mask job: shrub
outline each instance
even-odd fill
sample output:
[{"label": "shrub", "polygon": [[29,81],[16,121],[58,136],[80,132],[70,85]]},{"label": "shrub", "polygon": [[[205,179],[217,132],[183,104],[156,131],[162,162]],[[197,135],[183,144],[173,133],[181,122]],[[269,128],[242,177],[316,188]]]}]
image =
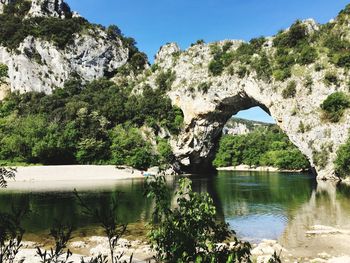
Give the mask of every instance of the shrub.
[{"label": "shrub", "polygon": [[290,76],[291,78],[291,69],[289,68],[285,68],[287,69],[278,69],[274,71],[273,72],[273,77],[274,77],[276,81],[283,81],[289,78]]},{"label": "shrub", "polygon": [[338,84],[338,79],[336,75],[336,73],[329,71],[327,72],[326,73],[324,77],[324,82],[327,86],[331,86],[332,84],[337,86],[339,83]]},{"label": "shrub", "polygon": [[307,30],[305,25],[299,20],[292,25],[288,31],[283,32],[283,31],[278,34],[273,41],[274,46],[277,47],[288,48],[292,48],[296,46],[306,39],[307,37]]},{"label": "shrub", "polygon": [[249,72],[247,68],[248,67],[243,66],[239,66],[239,67],[236,73],[237,73],[237,74],[240,78],[244,78],[248,73],[249,75]]},{"label": "shrub", "polygon": [[206,94],[210,88],[211,87],[211,83],[205,82],[201,83],[200,83],[197,88],[198,90],[204,94]]},{"label": "shrub", "polygon": [[332,122],[338,122],[341,118],[343,115],[345,110],[350,107],[350,100],[348,96],[345,93],[341,92],[335,92],[327,97],[325,101],[321,104],[321,109],[323,110],[324,114],[325,117]]},{"label": "shrub", "polygon": [[311,76],[309,75],[307,76],[306,77],[304,83],[304,84],[308,91],[308,94],[311,94],[312,92],[313,80]]},{"label": "shrub", "polygon": [[315,62],[318,56],[317,51],[315,48],[308,46],[310,45],[305,45],[302,49],[297,60],[297,62],[303,65],[305,65],[310,64]]},{"label": "shrub", "polygon": [[192,47],[197,45],[201,45],[205,44],[205,41],[202,39],[197,40],[195,43],[191,43],[190,47],[191,46]]},{"label": "shrub", "polygon": [[164,93],[165,92],[170,90],[173,83],[176,78],[174,71],[168,70],[167,71],[159,73],[156,79],[156,84],[160,91]]},{"label": "shrub", "polygon": [[282,96],[284,99],[291,98],[295,97],[297,91],[296,89],[297,85],[295,81],[290,81],[287,85],[287,86],[282,92]]},{"label": "shrub", "polygon": [[3,79],[8,76],[8,69],[7,65],[1,64],[0,65],[0,84],[4,81]]},{"label": "shrub", "polygon": [[328,163],[328,159],[329,155],[328,149],[323,145],[322,144],[321,151],[316,151],[318,150],[313,149],[313,160],[315,164],[316,165],[320,167],[321,169],[325,168]]},{"label": "shrub", "polygon": [[[155,177],[147,181],[147,196],[155,200],[155,207],[149,237],[153,247],[157,253],[156,258],[158,262],[250,262],[250,244],[237,241],[233,232],[229,230],[227,224],[217,222],[216,217],[216,210],[212,199],[208,193],[196,193],[192,191],[190,179],[180,179],[179,184],[179,189],[176,194],[177,205],[171,209],[170,194],[165,183],[165,177]],[[234,237],[235,243],[234,249],[227,246],[218,246],[215,244],[225,242],[229,237]]]},{"label": "shrub", "polygon": [[212,60],[209,64],[208,68],[210,73],[214,76],[218,76],[221,75],[224,69],[224,66],[221,60]]},{"label": "shrub", "polygon": [[256,72],[258,78],[264,80],[268,80],[271,78],[272,72],[272,71],[269,59],[266,54],[267,53],[263,53],[258,59],[254,60],[251,66]]},{"label": "shrub", "polygon": [[346,143],[339,148],[337,152],[337,156],[335,162],[335,168],[336,174],[340,177],[345,178],[345,177],[350,175],[350,140],[348,139]]}]

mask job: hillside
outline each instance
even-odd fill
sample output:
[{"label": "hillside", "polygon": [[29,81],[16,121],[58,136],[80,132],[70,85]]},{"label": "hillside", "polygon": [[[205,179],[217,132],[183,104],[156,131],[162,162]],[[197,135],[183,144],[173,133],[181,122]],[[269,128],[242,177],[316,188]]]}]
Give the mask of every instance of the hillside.
[{"label": "hillside", "polygon": [[350,66],[350,7],[345,7],[333,21],[321,25],[312,20],[297,21],[289,28],[271,37],[261,37],[247,42],[228,40],[207,44],[200,41],[184,51],[172,42],[160,48],[154,64],[150,67],[145,55],[137,49],[135,41],[131,38],[125,37],[116,26],[106,27],[92,24],[74,12],[61,0],[10,1],[0,2],[0,65],[0,96],[5,96],[10,89],[11,93],[0,104],[0,136],[2,145],[0,156],[5,162],[77,163],[126,163],[143,167],[161,163],[171,163],[177,171],[199,171],[210,167],[223,129],[228,119],[241,110],[260,106],[276,120],[279,127],[308,159],[321,178],[337,178],[350,172],[347,162],[349,155],[348,131],[350,127],[348,73]]},{"label": "hillside", "polygon": [[240,118],[236,117],[233,117],[228,120],[223,129],[223,134],[234,135],[244,135],[249,133],[261,127],[266,128],[271,127],[276,125],[268,123],[258,121],[254,121]]}]

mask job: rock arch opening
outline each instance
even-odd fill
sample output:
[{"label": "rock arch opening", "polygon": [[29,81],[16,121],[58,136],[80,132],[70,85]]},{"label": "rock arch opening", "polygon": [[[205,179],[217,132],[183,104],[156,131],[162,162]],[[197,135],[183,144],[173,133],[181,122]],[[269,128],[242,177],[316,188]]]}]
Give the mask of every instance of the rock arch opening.
[{"label": "rock arch opening", "polygon": [[[290,170],[310,167],[309,161],[306,158],[290,140],[286,134],[277,126],[267,106],[243,92],[234,96],[226,98],[220,101],[212,111],[198,115],[198,118],[192,118],[190,123],[186,128],[185,134],[190,136],[180,138],[184,145],[183,149],[190,148],[189,152],[184,151],[183,159],[181,161],[182,170],[193,173],[204,173],[211,172],[217,167],[244,165],[255,166],[277,166],[277,168]],[[237,143],[237,138],[225,138],[228,137],[240,137],[241,149],[222,149],[222,141],[231,144]],[[252,113],[251,117],[257,122],[242,119],[241,121],[233,121],[234,116],[245,116],[237,113],[248,110]],[[240,157],[235,156],[234,150],[240,151]],[[253,133],[251,139],[249,133]],[[253,114],[258,114],[260,118],[256,116]]]}]

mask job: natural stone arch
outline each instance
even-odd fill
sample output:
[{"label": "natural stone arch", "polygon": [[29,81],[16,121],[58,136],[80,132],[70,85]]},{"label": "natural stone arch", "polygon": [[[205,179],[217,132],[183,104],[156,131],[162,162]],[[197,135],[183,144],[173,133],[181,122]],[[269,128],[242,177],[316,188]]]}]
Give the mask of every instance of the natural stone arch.
[{"label": "natural stone arch", "polygon": [[[211,51],[210,44],[198,44],[182,52],[176,44],[168,44],[159,50],[155,62],[159,68],[140,85],[148,84],[155,87],[158,74],[163,71],[171,70],[176,78],[168,94],[174,104],[183,110],[184,116],[184,126],[180,134],[171,138],[171,144],[177,160],[182,169],[189,170],[201,168],[206,170],[211,161],[215,147],[223,127],[228,119],[239,111],[256,106],[260,106],[273,117],[277,124],[308,159],[317,172],[319,178],[336,178],[334,170],[334,162],[338,147],[345,142],[348,137],[348,131],[350,127],[350,116],[346,115],[341,123],[330,123],[322,120],[322,113],[319,106],[329,95],[338,90],[347,92],[346,85],[328,87],[324,82],[324,72],[309,71],[315,88],[310,92],[304,87],[305,75],[293,76],[284,82],[272,80],[265,81],[257,77],[256,73],[252,72],[243,77],[231,73],[226,70],[219,76],[213,76],[208,70],[208,66],[213,57]],[[296,95],[291,98],[283,98],[282,92],[288,85],[293,80],[296,84]],[[327,159],[324,163],[315,163],[315,154],[324,154]],[[239,41],[228,41],[232,43],[231,49],[234,50],[243,42]],[[307,131],[300,132],[300,124],[308,127]],[[273,48],[270,40],[266,49],[268,50]],[[222,47],[227,41],[215,43]],[[325,148],[328,152],[323,152]]]}]

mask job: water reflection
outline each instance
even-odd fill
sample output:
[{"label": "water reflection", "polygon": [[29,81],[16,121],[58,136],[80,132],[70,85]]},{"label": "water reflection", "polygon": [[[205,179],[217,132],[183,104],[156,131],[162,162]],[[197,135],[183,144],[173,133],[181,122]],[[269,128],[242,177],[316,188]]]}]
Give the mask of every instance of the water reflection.
[{"label": "water reflection", "polygon": [[[316,189],[316,183],[314,178],[308,175],[296,174],[268,173],[260,172],[220,172],[217,177],[213,179],[207,184],[213,186],[211,191],[215,192],[212,198],[220,200],[215,202],[217,206],[221,204],[220,211],[225,217],[225,219],[241,238],[254,242],[258,242],[263,238],[276,239],[283,233],[289,219],[289,212],[297,209],[304,203],[308,201],[314,189]],[[195,185],[197,179],[194,179]]]},{"label": "water reflection", "polygon": [[344,184],[332,182],[327,182],[319,181],[316,189],[312,191],[312,194],[309,200],[303,204],[300,208],[292,212],[291,210],[289,222],[283,234],[280,238],[280,242],[285,246],[289,248],[295,248],[299,247],[303,244],[308,244],[310,250],[317,249],[315,248],[311,249],[312,244],[318,244],[315,240],[311,242],[313,238],[306,234],[307,231],[314,226],[318,225],[344,229],[350,229],[350,187]]},{"label": "water reflection", "polygon": [[[318,224],[333,226],[340,226],[349,225],[350,207],[350,187],[322,182],[317,185],[315,178],[308,175],[298,174],[269,173],[257,172],[221,172],[217,175],[207,176],[192,176],[194,190],[198,192],[208,192],[213,199],[220,219],[227,221],[240,237],[250,241],[257,242],[264,238],[278,239],[287,246],[292,247],[297,246],[306,240],[305,232],[310,226]],[[72,192],[73,188],[60,191],[33,192],[29,191],[0,191],[0,209],[3,211],[11,209],[11,203],[18,203],[24,198],[29,200],[31,214],[25,219],[24,226],[28,232],[39,234],[48,231],[55,220],[69,219],[71,223],[80,229],[80,233],[84,234],[85,228],[92,232],[96,227],[96,223],[85,217]],[[147,222],[151,216],[153,204],[144,197],[144,180],[132,180],[128,181],[110,183],[106,186],[93,189],[83,188],[79,190],[84,201],[92,206],[103,206],[116,196],[119,191],[123,192],[118,209],[119,218],[124,222],[130,223]],[[167,182],[174,192],[177,187],[177,180]]]}]

